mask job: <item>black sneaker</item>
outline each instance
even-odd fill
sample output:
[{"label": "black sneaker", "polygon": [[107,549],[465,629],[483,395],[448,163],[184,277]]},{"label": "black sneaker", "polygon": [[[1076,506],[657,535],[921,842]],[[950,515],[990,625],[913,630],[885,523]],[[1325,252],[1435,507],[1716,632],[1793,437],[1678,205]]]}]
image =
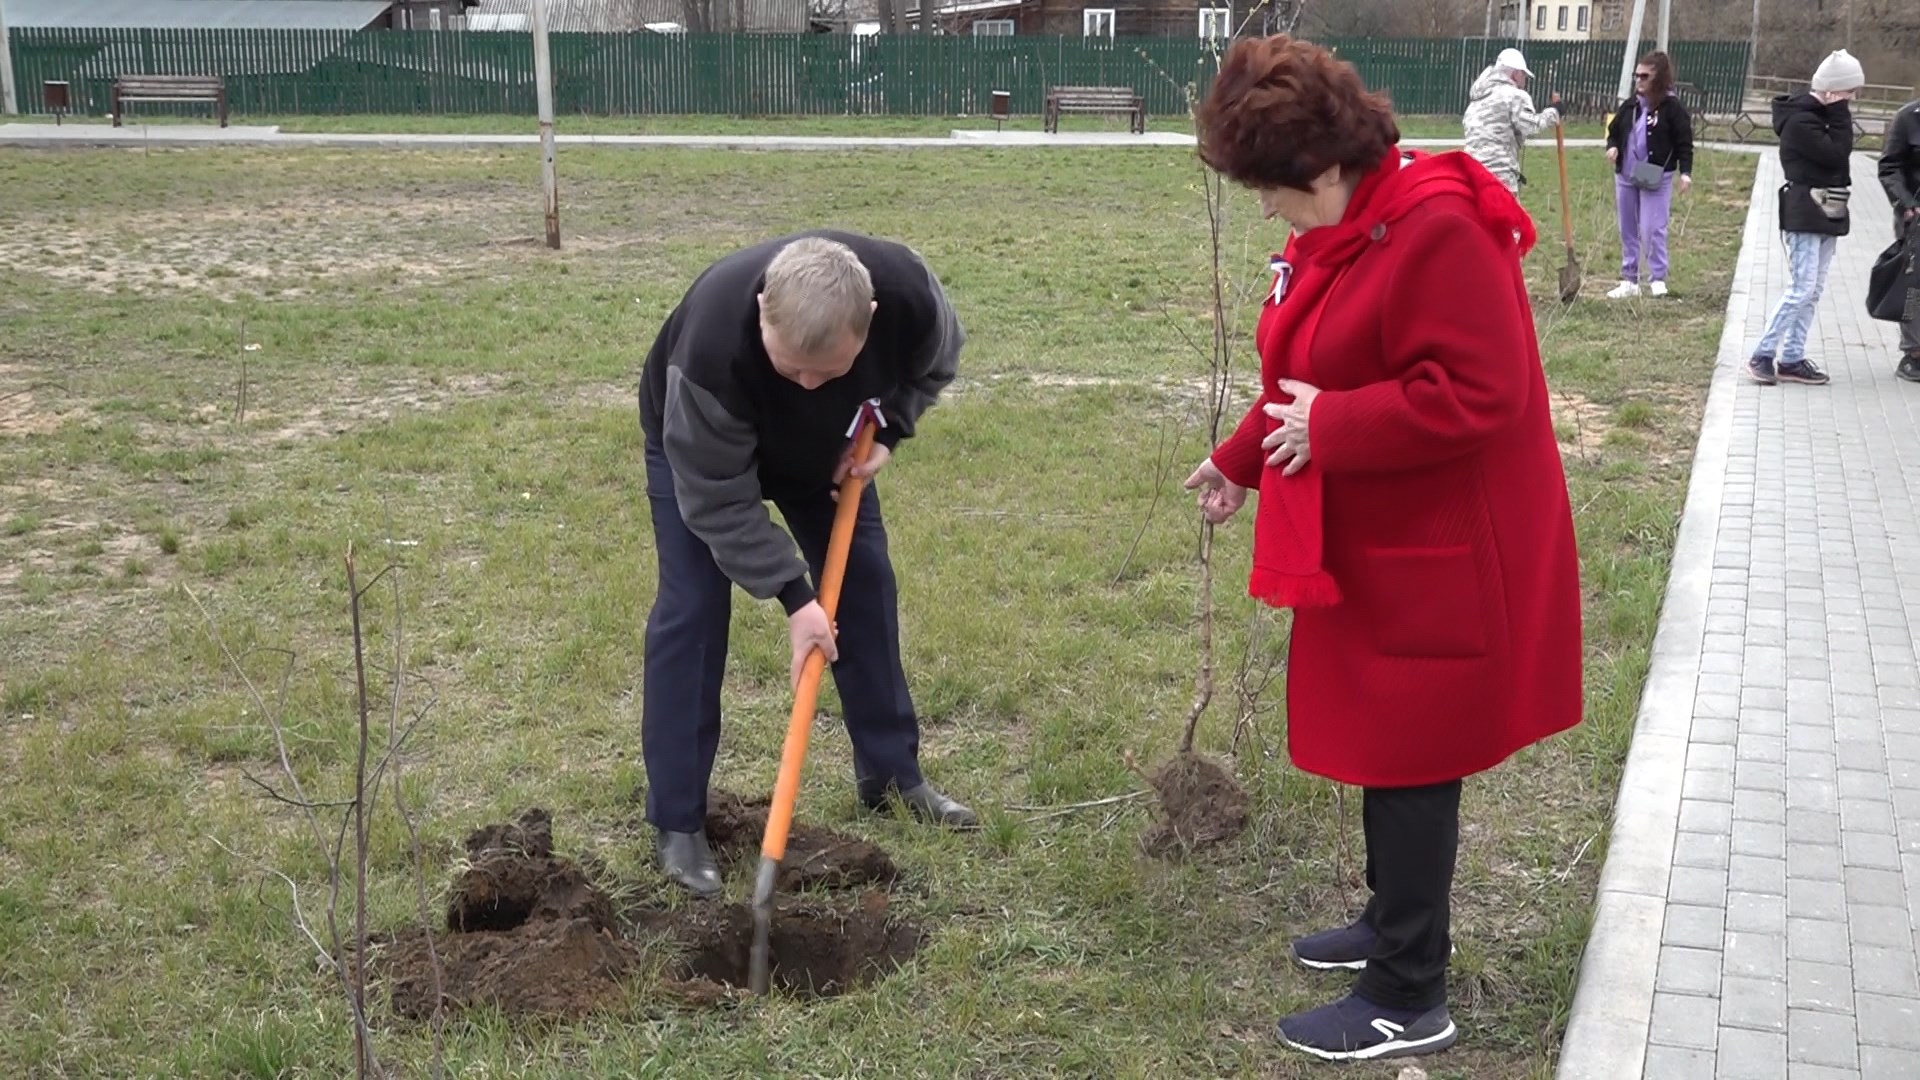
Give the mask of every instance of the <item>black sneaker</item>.
[{"label": "black sneaker", "polygon": [[1749,361],[1749,373],[1754,381],[1762,385],[1776,385],[1778,381],[1773,357],[1755,356]]},{"label": "black sneaker", "polygon": [[1904,381],[1915,382],[1920,382],[1920,352],[1904,354],[1896,369],[1896,376]]},{"label": "black sneaker", "polygon": [[1377,933],[1362,920],[1349,926],[1308,935],[1293,941],[1291,949],[1294,959],[1303,966],[1317,970],[1360,970],[1366,968],[1367,960],[1377,941]]},{"label": "black sneaker", "polygon": [[1376,1005],[1354,994],[1334,1003],[1280,1020],[1277,1035],[1286,1046],[1328,1061],[1365,1060],[1422,1055],[1443,1051],[1457,1042],[1457,1030],[1444,1004],[1431,1010],[1392,1008]]},{"label": "black sneaker", "polygon": [[1810,361],[1804,359],[1796,362],[1779,364],[1776,370],[1778,381],[1783,382],[1810,385],[1827,385],[1831,378]]}]

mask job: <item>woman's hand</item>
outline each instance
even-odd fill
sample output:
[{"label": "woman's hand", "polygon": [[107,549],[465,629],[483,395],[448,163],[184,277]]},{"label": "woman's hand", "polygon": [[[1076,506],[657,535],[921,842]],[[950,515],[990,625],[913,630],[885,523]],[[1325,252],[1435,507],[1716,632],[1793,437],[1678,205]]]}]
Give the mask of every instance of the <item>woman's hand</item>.
[{"label": "woman's hand", "polygon": [[1208,458],[1192,473],[1183,486],[1189,490],[1200,488],[1199,505],[1205,520],[1214,525],[1222,524],[1241,508],[1246,499],[1247,489],[1228,480]]},{"label": "woman's hand", "polygon": [[1615,147],[1609,147],[1605,153],[1610,164],[1618,165],[1619,149]]},{"label": "woman's hand", "polygon": [[1265,437],[1262,448],[1272,452],[1266,460],[1270,467],[1283,467],[1283,476],[1292,476],[1305,467],[1310,460],[1309,419],[1312,405],[1322,391],[1310,385],[1291,380],[1281,380],[1277,387],[1295,400],[1285,404],[1271,403],[1264,407],[1268,416],[1280,421],[1280,427]]},{"label": "woman's hand", "polygon": [[1690,189],[1692,185],[1692,181],[1690,175],[1682,174],[1677,178],[1677,191],[1681,194],[1686,194]]}]

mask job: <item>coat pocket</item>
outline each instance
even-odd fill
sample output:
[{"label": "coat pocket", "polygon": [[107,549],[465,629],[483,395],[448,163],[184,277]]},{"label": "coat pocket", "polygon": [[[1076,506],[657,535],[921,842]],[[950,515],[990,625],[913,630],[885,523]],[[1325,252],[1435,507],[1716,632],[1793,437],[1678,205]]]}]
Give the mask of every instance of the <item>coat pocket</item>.
[{"label": "coat pocket", "polygon": [[1486,656],[1487,646],[1483,589],[1471,546],[1423,549],[1374,549],[1367,553],[1365,575],[1373,643],[1380,654],[1388,657],[1458,659]]}]

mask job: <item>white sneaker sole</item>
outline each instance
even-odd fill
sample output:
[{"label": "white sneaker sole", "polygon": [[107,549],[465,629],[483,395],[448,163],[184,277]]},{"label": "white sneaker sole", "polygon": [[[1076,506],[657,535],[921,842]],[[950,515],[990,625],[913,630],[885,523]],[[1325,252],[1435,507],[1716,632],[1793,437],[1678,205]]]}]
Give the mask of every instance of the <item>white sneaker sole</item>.
[{"label": "white sneaker sole", "polygon": [[1446,1028],[1432,1036],[1417,1040],[1391,1040],[1356,1051],[1330,1051],[1294,1042],[1282,1035],[1281,1040],[1288,1047],[1327,1061],[1373,1060],[1392,1057],[1413,1056],[1440,1052],[1454,1045],[1458,1038],[1457,1026],[1450,1020]]},{"label": "white sneaker sole", "polygon": [[[1363,959],[1349,962],[1336,962],[1312,960],[1301,956],[1290,948],[1290,955],[1297,964],[1309,969],[1322,971],[1341,970],[1359,971],[1367,968],[1367,961]],[[1449,960],[1457,954],[1457,945],[1450,945]]]},{"label": "white sneaker sole", "polygon": [[1348,962],[1336,962],[1312,960],[1301,956],[1296,952],[1292,952],[1292,957],[1297,964],[1310,969],[1323,971],[1340,970],[1360,971],[1366,968],[1368,962],[1364,959]]}]

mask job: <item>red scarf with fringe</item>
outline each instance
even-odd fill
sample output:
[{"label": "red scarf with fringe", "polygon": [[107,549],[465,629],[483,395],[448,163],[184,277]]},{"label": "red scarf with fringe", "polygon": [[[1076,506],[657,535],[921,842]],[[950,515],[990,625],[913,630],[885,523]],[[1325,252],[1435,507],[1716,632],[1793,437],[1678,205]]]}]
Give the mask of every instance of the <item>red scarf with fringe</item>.
[{"label": "red scarf with fringe", "polygon": [[[1249,594],[1277,608],[1325,607],[1340,603],[1340,587],[1324,566],[1323,474],[1314,462],[1289,478],[1281,468],[1267,466],[1260,442],[1280,424],[1264,414],[1264,404],[1292,402],[1277,386],[1280,375],[1324,389],[1310,358],[1314,334],[1342,276],[1373,243],[1385,238],[1388,227],[1426,200],[1450,193],[1471,198],[1484,225],[1501,245],[1513,244],[1515,258],[1498,271],[1520,278],[1520,258],[1536,243],[1535,225],[1510,192],[1479,163],[1461,151],[1438,154],[1396,150],[1356,188],[1341,223],[1292,236],[1282,257],[1291,265],[1286,286],[1277,303],[1271,293],[1255,337],[1262,360],[1263,394],[1235,433],[1215,452],[1215,461],[1231,479],[1258,467],[1259,496]],[[1387,297],[1379,297],[1382,318],[1390,317]]]}]

